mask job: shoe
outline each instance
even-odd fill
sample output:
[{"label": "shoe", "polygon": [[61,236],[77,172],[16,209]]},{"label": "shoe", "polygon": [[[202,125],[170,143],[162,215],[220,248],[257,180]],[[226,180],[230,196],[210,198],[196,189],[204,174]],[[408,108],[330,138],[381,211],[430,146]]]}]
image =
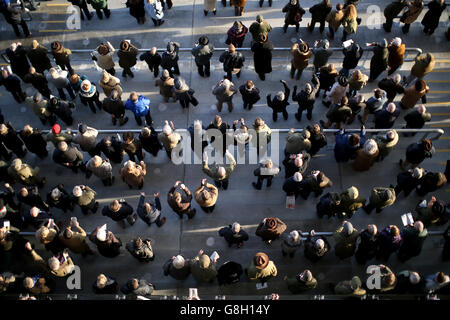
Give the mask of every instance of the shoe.
[{"label": "shoe", "polygon": [[311,114],[307,114],[306,116],[308,120],[312,120],[312,115]]},{"label": "shoe", "polygon": [[366,206],[364,206],[362,207],[365,212],[369,215],[370,215],[371,211],[371,209],[369,212],[369,208]]},{"label": "shoe", "polygon": [[206,10],[204,10],[204,16],[207,16],[208,15],[208,11]]},{"label": "shoe", "polygon": [[294,117],[300,122],[302,118],[302,116],[297,113],[296,114],[295,112]]},{"label": "shoe", "polygon": [[130,77],[133,78],[134,78],[134,76],[133,72],[130,71]]},{"label": "shoe", "polygon": [[164,25],[165,20],[160,20],[159,25],[160,27],[163,23]]},{"label": "shoe", "polygon": [[257,190],[261,190],[261,187],[258,188],[257,184],[254,182],[252,182],[252,186]]},{"label": "shoe", "polygon": [[123,118],[123,121],[120,122],[119,125],[122,126],[128,122],[129,118],[127,117]]},{"label": "shoe", "polygon": [[160,222],[159,228],[160,226],[161,228],[162,224],[163,226],[166,221],[166,217],[163,217]]},{"label": "shoe", "polygon": [[32,33],[30,33],[24,37],[28,38],[32,37]]}]

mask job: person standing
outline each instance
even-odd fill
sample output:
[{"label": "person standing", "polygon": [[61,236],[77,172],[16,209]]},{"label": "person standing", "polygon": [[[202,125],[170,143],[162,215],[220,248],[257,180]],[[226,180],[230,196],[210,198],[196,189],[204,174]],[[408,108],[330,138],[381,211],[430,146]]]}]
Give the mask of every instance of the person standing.
[{"label": "person standing", "polygon": [[389,51],[387,65],[388,63],[388,75],[392,75],[395,71],[403,65],[404,60],[404,56],[406,48],[406,44],[402,43],[402,39],[398,37],[394,37],[388,47],[388,53]]},{"label": "person standing", "polygon": [[241,16],[243,15],[245,10],[244,8],[247,0],[230,0],[230,4],[234,6],[235,14],[235,16]]},{"label": "person standing", "polygon": [[219,57],[219,61],[223,63],[223,70],[227,73],[226,78],[232,82],[232,74],[236,74],[237,78],[240,78],[241,72],[245,58],[241,53],[236,51],[234,45],[230,44],[227,51],[226,51]]},{"label": "person standing", "polygon": [[212,12],[216,17],[216,5],[217,1],[215,0],[204,0],[204,15],[207,16],[209,11],[210,12]]},{"label": "person standing", "polygon": [[53,56],[56,63],[62,70],[66,70],[67,69],[70,74],[74,74],[74,71],[70,64],[70,55],[72,54],[71,50],[66,48],[58,41],[55,41],[51,43],[51,51]]},{"label": "person standing", "polygon": [[397,17],[400,13],[407,5],[407,4],[406,0],[395,0],[384,8],[384,15],[386,19],[386,23],[383,23],[383,27],[386,32],[391,32],[393,21],[393,19]]},{"label": "person standing", "polygon": [[342,68],[338,74],[342,75],[348,78],[350,70],[356,68],[358,64],[358,63],[362,56],[364,51],[359,44],[356,43],[352,40],[348,40],[351,41],[348,45],[345,45],[343,49],[344,59],[342,64]]},{"label": "person standing", "polygon": [[399,21],[404,23],[404,25],[402,28],[402,32],[406,35],[409,31],[410,25],[416,20],[422,11],[424,7],[424,2],[421,0],[415,0],[407,2],[408,9],[405,11]]},{"label": "person standing", "polygon": [[98,131],[97,129],[90,127],[89,128],[86,124],[80,123],[78,126],[78,133],[73,137],[72,142],[79,145],[82,151],[87,152],[91,155],[91,157],[95,156],[96,154],[96,150]]},{"label": "person standing", "polygon": [[134,161],[128,160],[123,165],[120,171],[120,175],[123,181],[128,185],[130,189],[134,187],[142,189],[144,184],[144,179],[147,172],[145,163],[141,160],[138,166]]},{"label": "person standing", "polygon": [[142,95],[139,95],[134,91],[130,93],[130,96],[125,105],[125,109],[131,110],[133,114],[138,125],[140,126],[142,125],[142,121],[141,117],[145,117],[145,121],[148,126],[151,126],[153,121],[150,112],[150,100]]},{"label": "person standing", "polygon": [[377,159],[377,161],[382,161],[385,157],[389,155],[393,149],[397,144],[399,140],[399,136],[396,130],[391,130],[386,133],[387,134],[378,133],[374,138],[378,146],[379,151],[379,155]]},{"label": "person standing", "polygon": [[[91,4],[91,5],[96,11],[98,18],[102,20],[103,18],[103,14],[104,13],[104,14],[107,19],[110,17],[111,13],[112,12],[108,9],[108,5],[107,0],[87,0],[87,3]],[[102,14],[102,9],[103,11],[103,12]]]},{"label": "person standing", "polygon": [[120,79],[110,74],[106,71],[103,71],[103,72],[100,77],[99,85],[103,90],[106,97],[110,97],[113,90],[117,91],[119,95],[123,95],[122,94],[123,91],[121,86]]},{"label": "person standing", "polygon": [[[167,200],[169,205],[176,214],[182,219],[184,214],[188,215],[188,219],[193,219],[196,213],[196,209],[191,207],[192,195],[188,188],[180,181],[176,181],[174,185],[169,191]],[[175,192],[179,185],[184,194],[183,196],[179,191]]]},{"label": "person standing", "polygon": [[443,11],[446,10],[446,4],[444,0],[434,0],[427,3],[428,9],[427,13],[426,13],[421,22],[421,23],[424,27],[423,32],[427,35],[432,35],[437,27],[439,26],[439,21]]},{"label": "person standing", "polygon": [[245,25],[243,25],[241,21],[235,21],[232,26],[227,32],[227,40],[224,42],[228,45],[232,44],[236,47],[241,48],[245,38],[246,33],[247,35],[248,29]]},{"label": "person standing", "polygon": [[378,246],[378,235],[379,235],[377,227],[375,224],[371,224],[359,234],[360,241],[355,254],[356,261],[361,265],[365,265],[367,261],[372,260],[370,259],[375,258]]},{"label": "person standing", "polygon": [[232,154],[226,149],[225,154],[228,163],[221,166],[215,164],[213,168],[210,168],[208,164],[208,158],[206,154],[204,155],[203,160],[203,172],[213,179],[215,184],[218,188],[222,188],[227,191],[229,184],[229,178],[233,172],[236,166],[236,162]]},{"label": "person standing", "polygon": [[106,41],[106,43],[102,43],[91,53],[92,57],[93,60],[97,61],[98,66],[106,71],[110,74],[114,76],[115,74],[115,64],[113,58],[113,57],[115,50],[114,48],[109,41]]},{"label": "person standing", "polygon": [[369,47],[373,47],[373,55],[370,62],[370,71],[369,82],[375,81],[378,76],[387,69],[388,63],[388,54],[389,54],[387,41],[388,40],[384,39],[380,42],[373,42],[369,44]]},{"label": "person standing", "polygon": [[160,87],[159,91],[160,93],[163,97],[165,102],[169,102],[169,98],[173,98],[175,102],[176,101],[174,85],[174,80],[170,75],[168,70],[164,69],[160,78],[155,80],[155,86],[159,86]]},{"label": "person standing", "polygon": [[[175,132],[175,128],[172,121],[169,122],[166,120],[162,130],[163,131],[158,134],[158,140],[163,146],[166,152],[169,159],[172,159],[172,151],[178,146],[181,141],[181,136],[179,133]],[[179,153],[178,156],[180,155]]]},{"label": "person standing", "polygon": [[285,231],[287,227],[285,223],[278,218],[274,217],[267,217],[261,221],[256,229],[255,234],[268,244],[271,244],[273,240],[278,239]]},{"label": "person standing", "polygon": [[33,128],[28,124],[24,126],[23,130],[20,131],[19,135],[28,150],[29,151],[37,155],[41,159],[47,158],[48,152],[46,148],[47,143],[43,137],[43,134],[41,130],[36,128],[36,129]]},{"label": "person standing", "polygon": [[[80,17],[82,21],[86,20],[84,16],[85,15],[88,20],[91,20],[94,15],[90,13],[87,5],[87,1],[85,0],[67,0],[73,5],[79,7]],[[84,13],[84,15],[83,15],[83,11]]]},{"label": "person standing", "polygon": [[[73,204],[79,205],[83,214],[87,215],[90,211],[95,214],[97,211],[99,206],[99,202],[94,197],[98,194],[88,186],[82,185],[78,185],[73,188],[72,196],[71,199]],[[91,233],[91,236],[95,237],[95,234]]]},{"label": "person standing", "polygon": [[308,65],[308,61],[312,54],[312,52],[309,48],[308,44],[302,40],[300,43],[294,43],[291,48],[291,54],[293,58],[291,61],[291,66],[290,75],[293,80],[296,71],[297,71],[296,80],[299,80],[301,76],[303,71]]},{"label": "person standing", "polygon": [[144,0],[127,0],[126,5],[126,7],[130,9],[129,10],[130,15],[136,18],[138,24],[144,24],[146,20],[145,15]]},{"label": "person standing", "polygon": [[222,110],[223,103],[226,102],[228,106],[228,111],[232,113],[233,107],[232,99],[234,94],[236,94],[237,90],[231,80],[227,79],[222,79],[224,80],[220,80],[218,84],[214,87],[212,93],[216,98],[218,102],[217,104],[217,108],[218,112],[221,112]]},{"label": "person standing", "polygon": [[289,3],[284,6],[282,10],[283,13],[286,13],[285,16],[284,24],[283,28],[283,32],[286,33],[289,25],[295,25],[296,27],[296,32],[298,32],[299,31],[300,21],[302,21],[302,17],[305,12],[306,12],[300,5],[298,0],[290,0]]},{"label": "person standing", "polygon": [[190,268],[193,278],[199,283],[203,282],[206,283],[212,283],[217,275],[216,267],[217,257],[215,260],[211,260],[209,256],[203,253],[203,250],[200,250],[198,254],[194,258],[190,259]]},{"label": "person standing", "polygon": [[37,91],[48,99],[50,98],[51,92],[48,86],[48,82],[45,76],[41,73],[36,72],[35,68],[34,67],[30,67],[28,74],[25,75],[23,81],[26,83],[31,83],[31,84]]},{"label": "person standing", "polygon": [[369,199],[369,203],[364,206],[363,209],[368,215],[375,208],[377,213],[380,213],[384,209],[389,206],[390,206],[395,202],[396,198],[394,188],[374,187],[371,192],[370,198]]},{"label": "person standing", "polygon": [[342,42],[346,41],[348,35],[356,34],[358,25],[357,20],[357,13],[356,6],[352,4],[350,4],[344,8],[344,15],[342,19],[343,33]]},{"label": "person standing", "polygon": [[297,95],[297,85],[295,85],[293,93],[292,100],[297,102],[299,106],[297,112],[294,116],[299,121],[301,121],[303,112],[306,110],[306,116],[308,120],[312,120],[312,113],[315,101],[316,96],[320,88],[320,82],[316,74],[313,74],[313,77],[311,81],[312,85],[309,83],[305,84],[305,87]]},{"label": "person standing", "polygon": [[72,170],[74,173],[78,173],[78,169],[84,172],[85,170],[85,164],[83,161],[83,155],[77,148],[73,146],[68,146],[67,142],[61,141],[58,144],[56,149],[54,150],[52,158],[54,162]]},{"label": "person standing", "polygon": [[340,217],[347,217],[349,220],[355,214],[358,209],[364,206],[366,199],[359,196],[359,191],[356,187],[352,186],[345,190],[340,194],[339,199],[340,197],[340,202],[338,206],[338,213]]},{"label": "person standing", "polygon": [[[385,91],[386,93],[387,98],[387,102],[393,102],[397,94],[402,94],[404,93],[404,89],[401,83],[402,78],[401,78],[400,74],[397,73],[393,76],[388,78],[384,78],[380,81],[378,83],[378,88]],[[389,64],[389,59],[388,62]]]},{"label": "person standing", "polygon": [[[180,76],[179,76],[174,79],[174,84],[172,88],[172,92],[175,97],[175,99],[179,101],[183,109],[185,108],[188,109],[191,102],[194,106],[198,106],[198,101],[194,96],[195,91],[189,87],[184,79]],[[170,76],[170,72],[169,70],[169,74]]]},{"label": "person standing", "polygon": [[161,57],[157,52],[157,48],[152,46],[151,50],[144,53],[140,55],[139,59],[146,62],[150,71],[153,72],[155,78],[158,76],[159,72],[159,67],[161,63]]},{"label": "person standing", "polygon": [[48,54],[48,49],[37,41],[38,40],[33,40],[32,43],[31,47],[27,50],[27,55],[32,65],[38,73],[42,73],[46,70],[49,70],[51,67],[50,59],[48,57],[47,52]]},{"label": "person standing", "polygon": [[303,242],[302,238],[301,237],[301,231],[294,230],[290,232],[288,236],[284,238],[281,246],[282,248],[282,255],[285,256],[289,255],[290,259],[294,257],[296,251],[302,246]]},{"label": "person standing", "polygon": [[197,202],[205,213],[212,213],[215,207],[218,197],[218,188],[211,184],[207,183],[207,179],[202,179],[200,187],[194,192],[194,197]]},{"label": "person standing", "polygon": [[394,189],[397,197],[403,191],[406,198],[420,183],[422,178],[425,174],[425,169],[418,167],[402,172],[397,175],[397,183]]},{"label": "person standing", "polygon": [[170,41],[167,44],[166,50],[162,55],[161,65],[163,69],[167,69],[168,70],[171,77],[175,75],[180,75],[180,72],[178,64],[179,57],[178,53],[179,53],[180,44],[178,42]]},{"label": "person standing", "polygon": [[72,110],[75,106],[73,102],[69,102],[58,98],[54,96],[51,96],[47,103],[47,107],[46,108],[51,114],[49,119],[50,125],[54,124],[56,121],[55,115],[59,117],[65,124],[70,125],[73,123]]},{"label": "person standing", "polygon": [[28,73],[30,66],[27,58],[26,51],[20,42],[15,43],[11,43],[10,47],[5,50],[6,57],[9,59],[11,68],[13,73],[17,75],[23,80],[25,75]]},{"label": "person standing", "polygon": [[23,32],[27,38],[31,37],[32,35],[30,32],[25,20],[24,20],[22,12],[22,7],[21,9],[18,3],[12,4],[8,1],[4,0],[1,4],[3,6],[2,11],[5,17],[6,22],[12,25],[14,31],[17,37],[21,37],[21,34],[19,30],[18,25],[22,27]]},{"label": "person standing", "polygon": [[24,158],[27,153],[27,149],[24,148],[24,144],[20,138],[19,138],[17,133],[15,129],[9,121],[8,123],[4,123],[0,124],[0,143],[10,150],[19,158]]},{"label": "person standing", "polygon": [[0,85],[6,86],[5,87],[5,89],[11,93],[13,97],[18,103],[22,103],[26,98],[26,96],[22,89],[21,84],[19,77],[16,76],[12,74],[6,69],[2,69],[1,73],[2,75],[2,79],[0,79]]},{"label": "person standing", "polygon": [[[122,138],[123,142],[121,144],[121,148],[122,152],[126,153],[131,161],[135,162],[143,160],[145,155],[144,154],[142,150],[142,146],[141,142],[137,139],[135,138],[134,133],[130,131],[127,131],[122,134]],[[135,160],[137,157],[137,161]]]},{"label": "person standing", "polygon": [[377,242],[378,242],[377,253],[376,255],[377,259],[382,259],[387,261],[392,253],[398,251],[402,243],[402,236],[397,226],[393,225],[389,225],[380,232]]},{"label": "person standing", "polygon": [[435,65],[436,61],[432,53],[423,53],[421,54],[416,56],[415,58],[413,67],[411,68],[410,75],[405,79],[404,80],[404,84],[403,84],[405,87],[415,79],[415,78],[422,79],[429,73],[433,70]]},{"label": "person standing", "polygon": [[435,149],[430,139],[423,139],[417,143],[413,143],[408,146],[406,150],[406,160],[400,159],[399,164],[402,169],[406,169],[410,164],[415,168],[427,158],[432,158],[433,154],[435,153]]},{"label": "person standing", "polygon": [[103,207],[102,211],[102,215],[107,217],[118,223],[122,228],[126,228],[125,220],[132,226],[135,222],[137,218],[137,214],[133,214],[134,209],[123,199],[118,200],[113,200],[110,204]]},{"label": "person standing", "polygon": [[152,20],[154,24],[155,27],[160,26],[165,22],[163,19],[164,15],[163,8],[162,4],[160,0],[145,0],[144,8]]},{"label": "person standing", "polygon": [[162,217],[161,210],[162,210],[161,203],[159,196],[159,192],[153,194],[155,202],[145,202],[145,193],[141,191],[138,205],[136,211],[139,217],[150,227],[154,222],[160,228],[166,221],[166,217]]},{"label": "person standing", "polygon": [[313,31],[316,23],[317,21],[320,25],[319,30],[322,34],[325,28],[325,23],[326,19],[332,8],[332,6],[330,2],[330,0],[322,0],[320,3],[316,4],[309,9],[309,11],[311,14],[311,21],[309,25],[308,23],[308,31],[311,32]]},{"label": "person standing", "polygon": [[284,280],[285,280],[289,291],[293,294],[301,294],[309,290],[314,289],[316,288],[318,283],[316,279],[317,278],[314,278],[310,270],[307,269],[300,273],[294,277],[289,277],[285,276]]},{"label": "person standing", "polygon": [[352,224],[347,221],[343,221],[342,225],[334,232],[333,236],[335,243],[335,252],[336,256],[340,258],[341,260],[350,257],[354,255],[356,248],[356,242],[358,238],[359,234],[358,230],[354,228]]},{"label": "person standing", "polygon": [[103,160],[100,156],[96,155],[87,162],[86,167],[86,178],[89,178],[92,174],[92,173],[102,180],[104,186],[110,186],[114,183],[115,178],[112,173],[112,167],[108,159]]},{"label": "person standing", "polygon": [[201,36],[198,41],[195,45],[191,52],[195,59],[195,62],[197,66],[199,75],[202,77],[207,76],[205,77],[210,77],[210,61],[213,54],[214,49],[213,45],[209,44],[209,40],[207,36]]},{"label": "person standing", "polygon": [[265,74],[272,72],[272,64],[271,66],[272,58],[272,54],[271,52],[274,48],[272,41],[268,40],[266,35],[262,33],[260,37],[258,42],[253,42],[251,49],[254,54],[254,63],[255,71],[258,75],[261,80],[265,81]]},{"label": "person standing", "polygon": [[80,100],[85,104],[87,103],[93,113],[97,113],[94,105],[95,104],[100,111],[102,108],[102,104],[100,100],[99,99],[99,93],[94,83],[92,83],[88,80],[83,80],[81,84],[79,93],[80,95]]},{"label": "person standing", "polygon": [[379,154],[378,145],[374,139],[367,139],[362,148],[357,151],[355,160],[352,167],[356,171],[366,171],[370,169],[373,165]]},{"label": "person standing", "polygon": [[[289,104],[288,99],[289,101],[290,90],[285,80],[280,80],[284,87],[284,93],[283,91],[279,91],[273,99],[271,98],[271,94],[267,95],[267,103],[268,107],[272,109],[273,115],[272,114],[273,121],[275,121],[276,122],[278,117],[278,113],[282,113],[284,120],[288,120],[288,114],[286,108]],[[294,71],[295,73],[295,68]]]},{"label": "person standing", "polygon": [[343,9],[343,5],[339,2],[334,9],[327,15],[325,21],[328,22],[329,32],[327,35],[331,40],[334,40],[334,36],[342,22],[342,21],[344,14]]},{"label": "person standing", "polygon": [[417,256],[421,253],[424,242],[428,235],[428,232],[421,221],[416,221],[413,225],[409,225],[404,228],[401,233],[402,239],[403,240],[398,252],[398,258],[403,262],[413,257]]},{"label": "person standing", "polygon": [[190,261],[189,259],[185,259],[182,255],[178,255],[176,256],[172,256],[163,266],[164,275],[167,276],[171,275],[170,276],[177,280],[183,280],[187,278],[190,274]]},{"label": "person standing", "polygon": [[399,104],[402,109],[409,109],[414,107],[419,100],[420,99],[422,103],[426,104],[426,93],[428,93],[430,89],[427,85],[425,81],[421,80],[416,80],[416,82],[412,85],[404,90],[404,94]]},{"label": "person standing", "polygon": [[98,227],[89,235],[89,239],[97,246],[98,251],[102,256],[110,258],[114,258],[120,254],[120,248],[122,245],[121,239],[116,237],[112,232],[106,229],[106,224],[102,227]]},{"label": "person standing", "polygon": [[126,78],[128,74],[132,79],[135,76],[131,70],[132,67],[136,65],[137,61],[138,50],[134,45],[133,46],[129,40],[123,40],[120,44],[120,49],[117,53],[117,54],[119,58],[119,66],[123,68],[122,77]]},{"label": "person standing", "polygon": [[250,280],[253,281],[257,280],[262,283],[267,282],[271,278],[277,276],[278,272],[276,267],[273,261],[269,260],[269,258],[266,253],[261,252],[257,252],[253,258],[250,264],[245,270],[245,272]]},{"label": "person standing", "polygon": [[67,89],[66,90],[73,101],[76,97],[74,93],[67,77],[68,75],[68,71],[62,70],[58,70],[55,68],[51,68],[46,76],[47,81],[52,84],[57,88],[59,95],[62,100],[66,100],[67,99],[63,89]]},{"label": "person standing", "polygon": [[249,237],[247,232],[242,229],[240,224],[236,222],[233,223],[233,224],[226,227],[221,228],[218,232],[219,236],[224,237],[224,238],[227,242],[229,247],[232,247],[233,244],[237,244],[237,248],[243,247],[244,241],[248,241]]},{"label": "person standing", "polygon": [[143,149],[151,154],[155,157],[157,157],[159,150],[163,149],[163,145],[159,142],[158,137],[158,135],[153,127],[143,127],[138,137]]},{"label": "person standing", "polygon": [[[406,125],[405,128],[420,129],[424,127],[425,123],[425,122],[429,122],[431,119],[431,113],[427,112],[425,105],[421,104],[417,107],[416,107],[404,116],[404,120],[406,121]],[[410,134],[415,136],[415,133]]]},{"label": "person standing", "polygon": [[259,89],[254,85],[253,81],[249,80],[247,82],[239,87],[239,92],[241,93],[243,102],[243,107],[244,111],[246,109],[250,110],[252,109],[254,104],[260,100]]}]

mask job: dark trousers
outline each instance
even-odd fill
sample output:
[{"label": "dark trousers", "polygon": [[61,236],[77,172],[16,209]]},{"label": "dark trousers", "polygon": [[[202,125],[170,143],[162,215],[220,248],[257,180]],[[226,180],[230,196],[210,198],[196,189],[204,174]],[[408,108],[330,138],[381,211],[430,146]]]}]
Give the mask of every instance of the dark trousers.
[{"label": "dark trousers", "polygon": [[[153,122],[150,111],[149,109],[147,113],[144,117],[147,125],[150,126],[151,126]],[[135,115],[135,119],[138,125],[140,126],[142,125],[142,121],[141,116],[139,116]]]},{"label": "dark trousers", "polygon": [[[259,6],[262,7],[264,0],[259,0]],[[272,5],[272,0],[268,0],[269,6],[270,8]]]},{"label": "dark trousers", "polygon": [[[73,90],[70,85],[67,85],[65,88],[72,100],[75,99],[75,95],[73,91]],[[61,99],[63,100],[67,100],[67,98],[65,94],[63,89],[61,88],[59,88],[57,89]]]},{"label": "dark trousers", "polygon": [[114,67],[110,69],[106,69],[106,71],[110,74],[114,76],[115,74],[115,68]]},{"label": "dark trousers", "polygon": [[402,32],[405,34],[406,34],[408,33],[410,28],[410,24],[406,24],[406,22],[402,28]]},{"label": "dark trousers", "polygon": [[329,31],[331,38],[334,38],[335,34],[335,31],[333,27],[329,26]]},{"label": "dark trousers", "polygon": [[413,188],[405,188],[403,185],[403,187],[399,185],[396,185],[394,188],[394,190],[397,197],[399,193],[403,191],[403,192],[406,198],[411,192],[412,192]]},{"label": "dark trousers", "polygon": [[[289,25],[286,23],[285,23],[283,27],[283,32],[286,33]],[[297,23],[295,24],[296,30],[297,33],[299,30],[299,23]]]},{"label": "dark trousers", "polygon": [[190,100],[179,100],[180,104],[184,110],[184,108],[189,108]]},{"label": "dark trousers", "polygon": [[[288,114],[285,108],[283,111],[280,112],[284,115],[283,116],[284,120],[288,120]],[[273,112],[273,121],[277,121],[278,117],[278,112],[274,111]]]},{"label": "dark trousers", "polygon": [[343,32],[342,42],[346,41],[348,34],[344,29]]},{"label": "dark trousers", "polygon": [[206,213],[212,213],[215,207],[215,205],[208,207],[201,207],[202,210]]},{"label": "dark trousers", "polygon": [[35,87],[43,96],[49,99],[50,99],[51,92],[48,86],[47,85],[43,85],[39,87]]},{"label": "dark trousers", "polygon": [[256,189],[260,190],[262,187],[264,180],[267,180],[267,187],[270,187],[272,183],[273,176],[258,176],[258,178],[257,182],[255,186]]},{"label": "dark trousers", "polygon": [[226,179],[219,181],[215,180],[214,182],[217,188],[221,188],[221,187],[225,190],[227,190],[229,184],[229,180],[227,179]]},{"label": "dark trousers", "polygon": [[319,23],[320,25],[319,30],[321,34],[324,30],[325,26],[325,20],[320,20],[320,21],[318,20],[312,19],[309,27],[309,31],[312,32],[314,29],[316,23]]},{"label": "dark trousers", "polygon": [[26,100],[25,99],[26,95],[25,94],[20,87],[20,90],[12,91],[10,91],[15,100],[19,103],[21,103]]},{"label": "dark trousers", "polygon": [[[81,20],[84,20],[84,16],[85,14],[86,16],[89,21],[92,17],[90,13],[89,14],[89,10],[86,3],[82,6],[79,6],[80,10],[80,16]],[[84,11],[84,15],[83,14]]]},{"label": "dark trousers", "polygon": [[308,120],[311,120],[312,118],[312,114],[313,106],[305,108],[303,107],[299,107],[297,113],[295,114],[295,118],[299,121],[301,121],[302,117],[302,114],[304,110],[307,110],[307,112],[306,116]]},{"label": "dark trousers", "polygon": [[94,201],[96,200],[94,198],[88,205],[84,206],[80,206],[82,213],[86,215],[87,214],[88,214],[90,210],[93,213],[95,213],[97,210],[99,206],[98,202]]},{"label": "dark trousers", "polygon": [[293,64],[291,64],[291,68],[290,73],[291,78],[293,78],[295,74],[296,70],[297,71],[296,80],[299,80],[302,74],[303,70],[304,69],[296,69]]},{"label": "dark trousers", "polygon": [[158,26],[162,25],[163,21],[162,19],[158,19],[158,20],[151,18],[153,22],[155,27]]},{"label": "dark trousers", "polygon": [[384,30],[387,32],[391,32],[392,27],[393,23],[393,18],[389,18],[389,19],[387,18],[385,23],[383,25]]},{"label": "dark trousers", "polygon": [[102,9],[97,9],[96,10],[97,15],[99,19],[103,19],[103,16],[102,11],[103,9],[104,15],[105,13],[106,18],[109,18],[111,13],[109,9],[108,8],[107,6],[106,8]]},{"label": "dark trousers", "polygon": [[428,35],[432,35],[434,32],[436,28],[425,27],[423,31],[424,31],[424,33]]},{"label": "dark trousers", "polygon": [[158,77],[159,71],[159,65],[150,66],[150,65],[148,66],[150,71],[153,72],[155,78]]},{"label": "dark trousers", "polygon": [[243,101],[243,108],[245,109],[249,108],[247,109],[250,110],[253,108],[253,103],[250,103],[244,100]]},{"label": "dark trousers", "polygon": [[[232,70],[228,71],[227,72],[226,78],[231,81],[232,81]],[[236,75],[237,78],[240,78],[241,72],[240,70]]]},{"label": "dark trousers", "polygon": [[130,67],[126,67],[126,68],[124,67],[123,69],[122,76],[125,77],[128,75],[131,77],[134,77],[134,74],[132,72]]},{"label": "dark trousers", "polygon": [[25,20],[22,19],[20,22],[21,23],[11,23],[12,26],[17,37],[20,37],[21,35],[20,31],[19,30],[18,25],[21,25],[23,32],[26,35],[24,36],[28,36],[31,34],[25,21]]},{"label": "dark trousers", "polygon": [[204,76],[206,75],[208,78],[210,75],[210,63],[209,60],[207,64],[200,64],[196,63],[198,70],[199,75],[203,77]]},{"label": "dark trousers", "polygon": [[[169,9],[171,9],[173,5],[172,0],[166,0],[168,8]],[[163,9],[165,9],[165,1],[163,0],[161,1]]]},{"label": "dark trousers", "polygon": [[192,219],[195,215],[196,214],[196,210],[194,208],[193,210],[191,206],[186,210],[185,211],[178,213],[180,212],[176,212],[180,219],[182,219],[184,214],[186,214],[188,217],[188,219]]},{"label": "dark trousers", "polygon": [[70,75],[74,74],[74,71],[72,67],[71,66],[70,62],[66,64],[62,64],[58,66],[60,66],[62,70],[66,70],[70,72],[68,73],[72,74]]},{"label": "dark trousers", "polygon": [[99,94],[96,94],[92,97],[88,98],[84,98],[90,108],[93,113],[96,113],[96,110],[95,105],[97,105],[98,109],[101,110],[102,108],[102,104],[100,100],[99,99]]}]

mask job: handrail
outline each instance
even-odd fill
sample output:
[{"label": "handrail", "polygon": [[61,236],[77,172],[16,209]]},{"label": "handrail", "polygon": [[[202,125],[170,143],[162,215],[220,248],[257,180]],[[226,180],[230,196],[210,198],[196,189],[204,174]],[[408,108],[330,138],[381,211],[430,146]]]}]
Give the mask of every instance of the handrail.
[{"label": "handrail", "polygon": [[[386,132],[392,130],[396,130],[397,132],[414,133],[425,133],[424,138],[430,133],[436,133],[435,137],[430,138],[430,140],[436,140],[444,134],[444,130],[439,128],[427,129],[417,129],[391,128],[389,129],[365,129],[366,133],[381,132]],[[108,134],[129,132],[136,133],[140,133],[142,129],[98,129],[98,134]],[[323,129],[323,133],[337,133],[342,129]],[[288,133],[290,129],[271,129],[272,132]],[[354,132],[359,133],[362,129],[354,129],[350,128],[345,130],[345,132]],[[181,132],[187,132],[187,129],[177,129],[174,131]],[[43,128],[42,133],[47,133],[52,130],[44,129]],[[69,130],[73,133],[77,133],[79,131],[75,129],[73,130]],[[296,131],[301,131],[305,129],[299,128],[295,128]],[[161,132],[163,129],[155,129],[156,132]],[[61,130],[66,132],[68,130]],[[233,129],[227,129],[231,131]]]}]

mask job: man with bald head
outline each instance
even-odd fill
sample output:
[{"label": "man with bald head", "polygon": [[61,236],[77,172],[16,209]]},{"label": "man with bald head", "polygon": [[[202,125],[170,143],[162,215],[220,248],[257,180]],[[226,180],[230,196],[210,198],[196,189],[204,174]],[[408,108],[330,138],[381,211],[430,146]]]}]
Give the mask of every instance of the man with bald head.
[{"label": "man with bald head", "polygon": [[210,177],[214,180],[215,185],[219,188],[223,187],[224,191],[228,188],[229,182],[229,178],[234,170],[236,166],[236,162],[232,154],[228,150],[224,153],[228,163],[220,165],[216,163],[211,169],[208,165],[208,156],[204,153],[203,166],[203,171]]},{"label": "man with bald head", "polygon": [[[192,219],[196,213],[196,209],[191,208],[192,195],[188,188],[180,181],[177,181],[174,185],[169,191],[167,200],[169,205],[182,220],[184,214],[188,215],[188,219]],[[180,191],[175,191],[180,185]],[[181,191],[185,192],[182,196]]]},{"label": "man with bald head", "polygon": [[417,221],[412,225],[408,225],[401,231],[401,235],[403,240],[398,253],[398,257],[403,263],[407,260],[420,254],[425,240],[428,235],[428,232],[424,225],[421,221]]},{"label": "man with bald head", "polygon": [[146,52],[141,55],[140,55],[139,59],[146,62],[151,73],[152,71],[153,73],[155,78],[158,77],[159,71],[159,67],[161,63],[161,57],[157,52],[157,48],[152,46],[151,50]]},{"label": "man with bald head", "polygon": [[71,169],[75,173],[77,173],[79,168],[83,173],[86,169],[85,165],[83,161],[83,155],[77,148],[73,146],[69,146],[65,141],[60,141],[57,146],[53,153],[53,160],[57,163],[61,165]]},{"label": "man with bald head", "polygon": [[32,65],[36,70],[38,73],[42,73],[46,70],[49,70],[51,67],[50,59],[48,57],[47,52],[48,54],[48,49],[37,41],[38,40],[33,40],[31,46],[29,50],[27,50],[27,55]]},{"label": "man with bald head", "polygon": [[232,74],[236,74],[239,79],[245,58],[241,53],[236,51],[234,45],[230,44],[227,51],[226,51],[220,56],[219,61],[223,63],[223,70],[227,73],[226,78],[232,81]]}]

